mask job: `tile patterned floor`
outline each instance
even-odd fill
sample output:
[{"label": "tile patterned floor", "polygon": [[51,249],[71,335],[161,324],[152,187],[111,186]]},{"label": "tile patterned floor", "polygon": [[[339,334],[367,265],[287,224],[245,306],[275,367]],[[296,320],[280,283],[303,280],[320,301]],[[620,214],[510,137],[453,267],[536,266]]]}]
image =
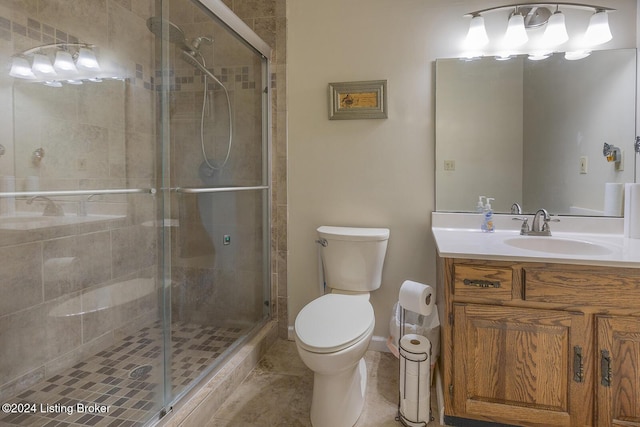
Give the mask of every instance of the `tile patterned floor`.
[{"label": "tile patterned floor", "polygon": [[[311,427],[309,416],[313,384],[313,374],[299,358],[294,342],[279,340],[214,415],[206,427],[263,427],[290,426]],[[365,407],[355,427],[402,427],[401,423],[395,420],[397,413],[399,364],[393,354],[369,351],[365,355],[368,373],[368,381]],[[435,390],[431,391],[433,416],[438,419]],[[436,421],[431,421],[427,427],[443,427]]]},{"label": "tile patterned floor", "polygon": [[[162,338],[161,324],[157,323],[125,338],[119,343],[95,355],[65,371],[31,387],[10,400],[9,404],[29,404],[30,414],[0,414],[0,426],[44,427],[83,426],[94,426],[125,427],[140,426],[154,413],[161,409],[162,388],[161,384]],[[172,382],[175,390],[179,391],[196,378],[235,341],[247,331],[236,328],[225,328],[177,323],[172,325]],[[78,412],[78,404],[85,405],[85,412]],[[100,408],[109,409],[106,414],[95,411]]]}]

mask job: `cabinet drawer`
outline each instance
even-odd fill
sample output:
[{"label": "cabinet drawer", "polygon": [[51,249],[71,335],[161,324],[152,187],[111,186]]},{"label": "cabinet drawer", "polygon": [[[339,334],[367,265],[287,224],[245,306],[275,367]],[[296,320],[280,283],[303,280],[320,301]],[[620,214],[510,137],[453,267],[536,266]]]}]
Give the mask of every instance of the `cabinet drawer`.
[{"label": "cabinet drawer", "polygon": [[472,265],[454,264],[454,295],[464,297],[484,298],[494,300],[504,301],[512,299],[512,272],[511,268],[492,267]]},{"label": "cabinet drawer", "polygon": [[586,305],[598,307],[612,307],[640,309],[640,269],[634,270],[610,269],[606,271],[596,269],[592,270],[568,270],[533,268],[524,268],[524,299],[528,301],[543,302],[576,305]]}]

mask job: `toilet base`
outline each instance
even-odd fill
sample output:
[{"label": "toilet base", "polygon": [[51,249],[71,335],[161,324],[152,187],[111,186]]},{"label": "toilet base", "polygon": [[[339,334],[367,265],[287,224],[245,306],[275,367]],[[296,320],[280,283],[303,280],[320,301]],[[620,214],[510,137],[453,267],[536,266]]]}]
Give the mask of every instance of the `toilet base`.
[{"label": "toilet base", "polygon": [[351,368],[336,375],[326,375],[315,373],[310,417],[313,427],[352,427],[358,419],[364,406],[367,378],[366,363],[363,356],[360,361]]}]

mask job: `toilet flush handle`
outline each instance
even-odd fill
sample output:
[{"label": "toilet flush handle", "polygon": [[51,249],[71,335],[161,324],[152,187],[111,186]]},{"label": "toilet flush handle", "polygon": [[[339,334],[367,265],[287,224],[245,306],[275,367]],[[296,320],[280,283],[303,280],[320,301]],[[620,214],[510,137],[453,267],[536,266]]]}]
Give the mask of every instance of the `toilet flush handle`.
[{"label": "toilet flush handle", "polygon": [[317,240],[316,239],[316,243],[320,244],[321,246],[326,247],[328,246],[328,241],[326,239],[322,238]]}]

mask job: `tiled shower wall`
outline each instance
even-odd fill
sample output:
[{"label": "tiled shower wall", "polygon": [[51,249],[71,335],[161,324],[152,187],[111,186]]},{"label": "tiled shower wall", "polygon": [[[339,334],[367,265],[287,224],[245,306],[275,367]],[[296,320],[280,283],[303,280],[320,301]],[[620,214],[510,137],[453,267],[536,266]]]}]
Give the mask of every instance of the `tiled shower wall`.
[{"label": "tiled shower wall", "polygon": [[[0,106],[2,110],[0,143],[6,147],[6,154],[0,158],[0,176],[16,176],[16,191],[26,191],[26,175],[39,177],[39,189],[148,188],[154,186],[155,131],[154,94],[151,88],[151,36],[144,21],[153,13],[153,0],[120,1],[114,0],[3,1],[0,7],[0,58],[2,69],[8,71],[11,55],[33,47],[55,42],[77,41],[96,44],[100,59],[118,64],[127,81],[109,82],[113,95],[101,92],[100,83],[82,85],[85,89],[53,88],[44,96],[55,108],[36,110],[39,96],[35,87],[28,88],[29,98],[24,107],[21,129],[14,129],[14,101],[13,80],[4,71],[0,75]],[[154,196],[146,194],[112,198],[97,197],[88,202],[91,213],[119,206],[122,216],[106,221],[59,227],[24,230],[0,229],[0,292],[3,296],[0,306],[0,396],[9,396],[70,366],[118,340],[131,324],[136,328],[157,318],[157,292],[150,291],[145,296],[106,309],[83,313],[83,305],[98,291],[108,293],[120,284],[148,283],[155,280],[157,261],[156,229],[152,227],[156,212]],[[32,146],[45,146],[45,156],[37,166],[22,158],[31,154]],[[79,205],[77,198],[55,199],[71,215]],[[61,128],[58,143],[52,143],[57,125]],[[33,202],[31,210],[44,209],[42,202]],[[26,208],[25,200],[17,200],[18,209]]]}]

